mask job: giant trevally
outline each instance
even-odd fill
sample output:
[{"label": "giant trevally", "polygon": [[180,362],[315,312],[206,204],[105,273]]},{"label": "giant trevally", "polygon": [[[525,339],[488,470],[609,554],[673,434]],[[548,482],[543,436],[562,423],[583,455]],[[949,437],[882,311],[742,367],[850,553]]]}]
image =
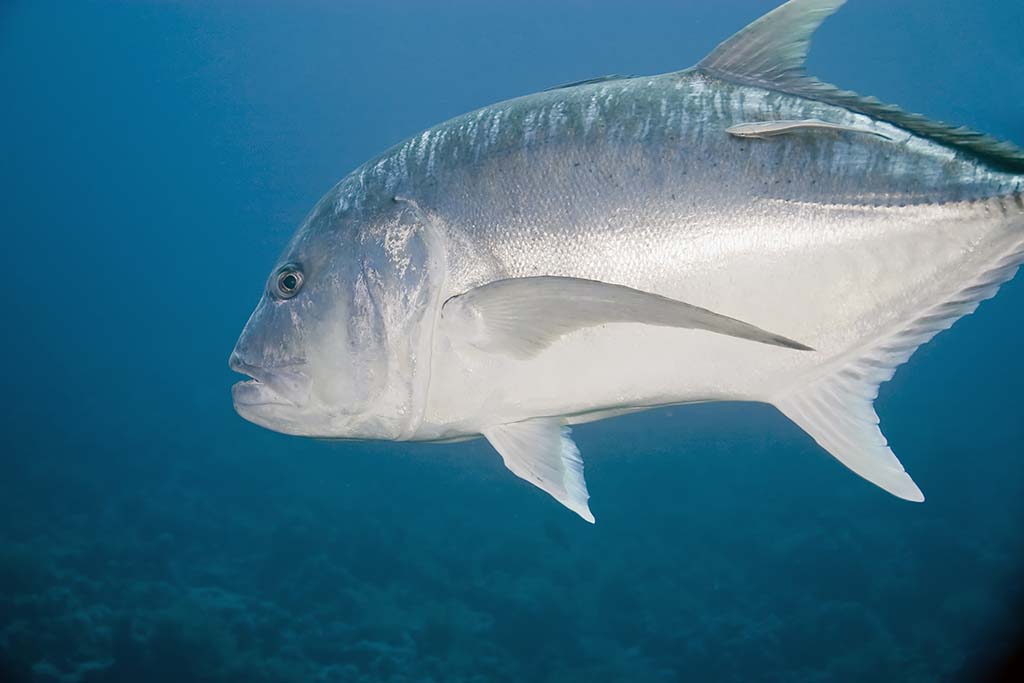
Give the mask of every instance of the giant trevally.
[{"label": "giant trevally", "polygon": [[329,438],[446,441],[484,436],[510,469],[592,522],[581,457],[568,426],[658,406],[722,400],[772,403],[849,469],[898,497],[921,502],[923,495],[886,444],[873,404],[879,386],[924,343],[995,294],[1024,258],[1024,150],[968,130],[944,125],[815,80],[802,68],[812,33],[844,0],[790,0],[724,42],[693,68],[657,76],[597,78],[496,104],[431,127],[354,170],[320,200],[283,252],[231,357],[231,368],[254,378],[233,387],[234,408],[247,420],[284,433]]}]

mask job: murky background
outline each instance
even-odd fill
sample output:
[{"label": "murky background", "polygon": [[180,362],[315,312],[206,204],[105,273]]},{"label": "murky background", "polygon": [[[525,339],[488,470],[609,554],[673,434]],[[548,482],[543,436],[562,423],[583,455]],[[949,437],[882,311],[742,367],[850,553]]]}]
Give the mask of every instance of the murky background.
[{"label": "murky background", "polygon": [[[0,680],[41,682],[658,681],[974,681],[1009,645],[1024,596],[1023,278],[918,352],[883,390],[877,407],[891,444],[929,499],[923,506],[898,501],[846,471],[769,406],[730,404],[660,410],[577,428],[598,525],[592,527],[508,472],[486,442],[430,445],[313,442],[277,435],[245,423],[231,411],[227,357],[279,250],[321,193],[366,158],[440,120],[497,100],[604,73],[656,73],[686,67],[774,2],[519,2],[15,2],[0,5],[0,289],[3,446],[0,450]],[[810,71],[845,87],[1024,144],[1024,5],[1008,1],[853,0],[817,34]]]}]

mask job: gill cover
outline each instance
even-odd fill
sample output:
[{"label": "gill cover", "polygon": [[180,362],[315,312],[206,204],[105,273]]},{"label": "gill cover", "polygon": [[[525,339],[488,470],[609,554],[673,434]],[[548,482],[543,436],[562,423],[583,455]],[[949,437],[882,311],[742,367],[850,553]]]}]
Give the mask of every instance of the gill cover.
[{"label": "gill cover", "polygon": [[[410,439],[421,424],[426,405],[433,337],[441,305],[440,299],[446,263],[442,232],[438,220],[423,210],[412,200],[396,198],[360,234],[361,276],[360,307],[379,318],[384,337],[380,342],[383,353],[367,380],[377,388],[377,395],[363,414],[362,438]],[[358,329],[360,320],[353,319],[349,326]]]}]

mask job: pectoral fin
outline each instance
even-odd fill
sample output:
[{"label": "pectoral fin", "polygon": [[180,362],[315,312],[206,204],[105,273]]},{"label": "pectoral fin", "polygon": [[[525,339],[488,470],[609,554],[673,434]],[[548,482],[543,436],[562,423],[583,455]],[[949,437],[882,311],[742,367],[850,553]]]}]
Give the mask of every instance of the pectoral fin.
[{"label": "pectoral fin", "polygon": [[518,476],[543,490],[588,522],[596,522],[587,503],[589,496],[583,474],[583,463],[578,450],[570,435],[570,429],[557,418],[538,418],[517,423],[502,425],[486,429],[482,433],[502,457],[506,467]]},{"label": "pectoral fin", "polygon": [[727,129],[728,133],[737,137],[762,139],[794,133],[812,131],[829,131],[871,135],[888,140],[892,140],[890,136],[867,127],[837,124],[814,119],[804,120],[781,120],[743,123],[735,125]]},{"label": "pectoral fin", "polygon": [[521,359],[533,357],[562,336],[576,330],[608,323],[627,322],[702,330],[791,349],[810,350],[806,345],[747,323],[680,301],[623,286],[583,279],[550,276],[500,280],[472,289],[445,302],[442,311],[442,319],[449,333],[484,351],[500,353]]}]

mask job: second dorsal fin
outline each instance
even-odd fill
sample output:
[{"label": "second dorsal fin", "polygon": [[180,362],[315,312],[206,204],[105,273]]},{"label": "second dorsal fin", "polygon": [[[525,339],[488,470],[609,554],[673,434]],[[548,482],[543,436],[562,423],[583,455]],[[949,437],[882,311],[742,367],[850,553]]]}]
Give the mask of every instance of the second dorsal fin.
[{"label": "second dorsal fin", "polygon": [[823,22],[844,4],[846,0],[789,0],[723,42],[696,65],[696,69],[714,77],[733,82],[776,90],[837,106],[883,121],[977,159],[995,170],[1017,174],[1024,173],[1024,151],[1010,142],[999,140],[963,127],[958,127],[931,120],[919,114],[909,113],[871,97],[863,97],[808,76],[804,67],[812,35]]},{"label": "second dorsal fin", "polygon": [[809,48],[811,37],[824,20],[844,4],[846,0],[790,0],[752,23],[719,45],[696,66],[701,69],[732,80],[778,88],[805,78],[804,65]]}]

